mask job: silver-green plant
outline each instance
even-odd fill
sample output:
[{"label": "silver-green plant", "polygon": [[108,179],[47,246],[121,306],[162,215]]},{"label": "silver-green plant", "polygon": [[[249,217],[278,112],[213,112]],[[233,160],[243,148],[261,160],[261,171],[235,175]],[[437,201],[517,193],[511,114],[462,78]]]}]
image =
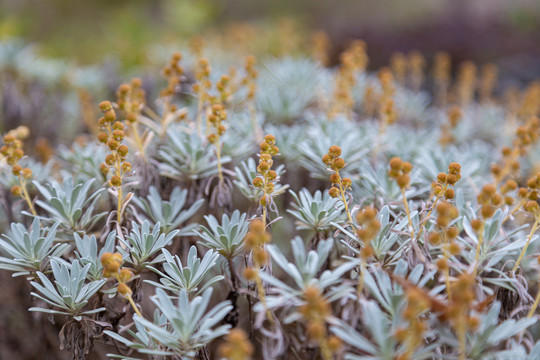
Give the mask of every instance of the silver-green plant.
[{"label": "silver-green plant", "polygon": [[50,281],[46,275],[41,272],[36,273],[40,282],[35,281],[31,282],[32,286],[40,293],[31,292],[32,295],[61,310],[56,310],[39,307],[33,307],[28,310],[32,311],[43,312],[51,314],[59,314],[72,316],[76,320],[81,320],[83,315],[89,315],[105,311],[104,307],[92,309],[84,310],[91,297],[97,293],[101,287],[105,284],[106,280],[97,280],[86,283],[88,271],[90,270],[91,264],[81,267],[78,260],[74,260],[71,264],[54,259],[50,261],[54,280],[54,284]]},{"label": "silver-green plant", "polygon": [[157,189],[153,185],[149,189],[149,194],[146,199],[135,197],[131,201],[145,213],[138,213],[140,220],[150,220],[155,223],[159,223],[161,227],[161,232],[168,233],[184,224],[177,236],[184,236],[189,235],[196,226],[195,224],[185,224],[200,208],[204,204],[204,199],[199,199],[192,204],[189,208],[186,208],[188,190],[175,187],[169,197],[169,200],[163,200]]},{"label": "silver-green plant", "polygon": [[164,254],[158,254],[164,247],[171,244],[174,238],[179,232],[179,230],[174,230],[167,234],[160,231],[160,223],[156,223],[152,229],[149,221],[144,221],[140,227],[135,221],[132,221],[132,231],[123,239],[119,239],[125,248],[118,246],[119,252],[123,254],[124,259],[129,263],[133,264],[136,270],[139,271],[152,264],[163,262],[164,258]]},{"label": "silver-green plant", "polygon": [[247,220],[247,214],[243,214],[236,209],[229,218],[225,213],[222,217],[221,225],[214,216],[210,215],[204,216],[209,227],[201,226],[195,233],[203,240],[200,244],[216,251],[228,259],[232,259],[242,253],[244,248],[244,239],[248,231],[249,223]]},{"label": "silver-green plant", "polygon": [[188,294],[185,290],[181,290],[176,305],[164,290],[158,288],[152,301],[167,320],[167,324],[153,322],[139,316],[134,317],[134,322],[145,328],[148,336],[155,341],[156,348],[149,348],[149,344],[142,345],[133,342],[112,331],[105,331],[106,334],[143,354],[148,354],[158,356],[174,356],[186,359],[194,359],[198,351],[207,345],[210,341],[226,334],[231,325],[217,325],[233,307],[226,301],[216,304],[207,312],[213,288],[206,289],[201,295],[190,300]]},{"label": "silver-green plant", "polygon": [[215,283],[224,279],[223,275],[217,275],[210,278],[201,287],[201,284],[210,274],[215,265],[219,255],[212,250],[207,251],[201,260],[197,255],[197,250],[195,246],[191,246],[187,257],[186,266],[183,265],[181,259],[177,256],[172,256],[170,252],[165,249],[162,250],[164,258],[163,267],[164,273],[154,267],[149,268],[160,276],[160,283],[152,281],[146,281],[156,287],[162,288],[173,292],[177,295],[182,289],[188,293],[190,297],[199,295],[210,286]]},{"label": "silver-green plant", "polygon": [[56,231],[59,224],[57,223],[50,228],[41,228],[39,219],[35,217],[29,230],[26,229],[22,224],[16,223],[11,223],[11,234],[7,235],[3,235],[5,239],[0,239],[0,250],[10,257],[0,257],[0,269],[3,269],[16,272],[12,276],[30,275],[38,271],[45,272],[49,269],[49,257],[61,257],[69,248],[68,244],[55,243]]},{"label": "silver-green plant", "polygon": [[95,213],[96,203],[105,189],[101,188],[92,192],[92,186],[95,179],[88,180],[83,183],[74,184],[72,177],[65,177],[63,183],[54,182],[43,186],[34,180],[34,184],[45,200],[37,200],[36,203],[47,212],[47,216],[43,216],[42,219],[52,222],[58,222],[62,230],[68,232],[78,232],[82,233],[91,230],[99,220],[106,216],[107,212]]}]

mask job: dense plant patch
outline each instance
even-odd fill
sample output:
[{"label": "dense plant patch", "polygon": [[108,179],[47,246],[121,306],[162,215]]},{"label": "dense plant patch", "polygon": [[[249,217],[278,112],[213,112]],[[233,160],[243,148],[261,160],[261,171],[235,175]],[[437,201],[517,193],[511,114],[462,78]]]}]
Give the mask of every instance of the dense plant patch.
[{"label": "dense plant patch", "polygon": [[[369,73],[366,43],[355,41],[341,54],[338,67],[328,67],[328,41],[321,32],[313,38],[312,56],[287,56],[287,41],[281,43],[282,56],[247,55],[249,42],[239,40],[226,49],[193,40],[190,47],[170,55],[159,79],[157,74],[147,82],[138,77],[117,86],[116,96],[89,109],[90,100],[82,94],[84,130],[72,146],[53,147],[42,141],[30,157],[34,128],[25,125],[5,132],[1,149],[2,233],[0,244],[0,268],[29,281],[34,306],[28,310],[60,323],[59,342],[75,359],[84,359],[98,347],[105,348],[111,358],[132,359],[459,359],[540,359],[540,349],[536,315],[539,302],[537,241],[540,224],[539,188],[540,83],[532,83],[522,89],[499,89],[495,65],[460,64],[453,79],[449,55],[439,52],[429,64],[421,53],[394,54],[389,66]],[[73,91],[94,73],[85,68],[59,95]]]}]

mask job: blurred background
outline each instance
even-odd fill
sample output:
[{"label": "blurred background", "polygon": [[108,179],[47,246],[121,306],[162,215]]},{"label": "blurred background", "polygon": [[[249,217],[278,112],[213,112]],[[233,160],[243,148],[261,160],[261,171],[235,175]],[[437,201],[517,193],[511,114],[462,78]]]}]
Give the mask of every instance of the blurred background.
[{"label": "blurred background", "polygon": [[[430,64],[434,54],[439,51],[447,51],[451,56],[454,70],[461,61],[472,60],[478,64],[493,62],[498,66],[500,87],[521,86],[540,77],[540,0],[416,0],[412,1],[380,0],[125,0],[0,0],[0,134],[21,124],[30,126],[36,146],[42,141],[70,144],[81,132],[81,124],[87,123],[86,133],[97,119],[96,104],[101,100],[112,97],[118,85],[134,76],[141,76],[151,90],[159,87],[154,80],[171,52],[196,41],[198,34],[224,46],[249,36],[255,45],[248,50],[275,56],[309,54],[311,47],[311,36],[314,30],[324,30],[331,41],[330,66],[337,64],[339,53],[354,39],[363,39],[368,43],[369,69],[376,69],[387,64],[392,53],[420,50]],[[58,350],[57,327],[53,322],[37,323],[35,316],[26,310],[31,306],[29,285],[23,278],[11,279],[9,273],[0,270],[1,287],[10,286],[10,291],[0,291],[0,359],[63,359],[68,353]],[[38,147],[33,154],[41,154]]]},{"label": "blurred background", "polygon": [[406,1],[384,0],[373,1],[361,0],[170,0],[95,0],[91,1],[71,0],[0,0],[0,38],[17,37],[38,45],[44,55],[74,59],[81,64],[92,64],[111,57],[120,59],[125,66],[138,65],[144,62],[149,44],[173,42],[215,29],[220,29],[232,23],[244,22],[270,26],[286,19],[295,23],[299,31],[324,30],[331,37],[336,52],[343,48],[344,44],[351,39],[360,38],[368,42],[371,65],[376,68],[387,62],[391,52],[418,49],[428,57],[436,51],[445,50],[458,62],[467,59],[481,62],[498,60],[507,62],[505,70],[517,76],[529,78],[535,75],[528,72],[540,50],[540,0],[420,0]]}]

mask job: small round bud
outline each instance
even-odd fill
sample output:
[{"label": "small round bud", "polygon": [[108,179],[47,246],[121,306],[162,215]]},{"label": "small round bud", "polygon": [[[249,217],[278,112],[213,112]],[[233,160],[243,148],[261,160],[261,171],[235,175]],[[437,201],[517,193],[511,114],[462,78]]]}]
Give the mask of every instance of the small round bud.
[{"label": "small round bud", "polygon": [[102,163],[101,165],[100,163],[100,171],[103,175],[107,175],[109,173],[109,169],[106,164]]},{"label": "small round bud", "polygon": [[112,166],[114,163],[116,159],[116,156],[113,154],[108,154],[105,159],[105,164]]},{"label": "small round bud", "polygon": [[122,144],[123,145],[119,145],[117,149],[118,154],[123,157],[127,156],[129,150],[127,146]]},{"label": "small round bud", "polygon": [[103,117],[104,117],[107,122],[112,122],[116,120],[116,112],[115,114],[114,110],[110,110],[106,112],[105,112]]},{"label": "small round bud", "polygon": [[115,175],[111,177],[110,182],[111,186],[118,187],[120,187],[122,184],[122,180],[120,176],[116,175]]},{"label": "small round bud", "polygon": [[460,173],[461,171],[461,166],[460,164],[456,162],[453,162],[449,164],[448,170],[450,174],[454,174],[455,175]]},{"label": "small round bud", "polygon": [[454,226],[450,226],[446,231],[446,234],[448,238],[452,239],[457,237],[459,233],[458,228]]},{"label": "small round bud", "polygon": [[259,177],[255,177],[252,182],[252,184],[256,187],[262,187],[264,185],[264,181],[263,179]]},{"label": "small round bud", "polygon": [[396,180],[397,183],[400,188],[405,188],[409,185],[410,181],[410,179],[409,175],[405,174],[404,174],[397,177]]},{"label": "small round bud", "polygon": [[258,166],[257,169],[259,173],[263,173],[270,169],[271,166],[269,162],[265,161],[260,161]]},{"label": "small round bud", "polygon": [[123,84],[119,86],[118,90],[118,94],[122,95],[126,95],[131,89],[129,85],[127,84]]},{"label": "small round bud", "polygon": [[337,351],[342,347],[343,343],[341,339],[334,335],[330,335],[332,336],[328,337],[328,346],[331,351],[335,353]]},{"label": "small round bud", "polygon": [[531,200],[527,202],[524,207],[526,211],[533,213],[535,213],[538,211],[539,207],[538,203],[535,201]]},{"label": "small round bud", "polygon": [[343,178],[342,180],[342,184],[345,188],[349,188],[352,184],[352,183],[351,179],[347,177],[348,178]]},{"label": "small round bud", "polygon": [[491,196],[495,194],[497,189],[496,190],[496,186],[493,184],[487,184],[483,186],[482,191],[482,192]]},{"label": "small round bud", "polygon": [[18,176],[22,170],[22,167],[19,165],[15,165],[12,167],[12,171],[13,175]]},{"label": "small round bud", "polygon": [[108,146],[110,150],[115,150],[119,145],[119,143],[115,140],[112,139],[107,142],[107,146]]},{"label": "small round bud", "polygon": [[124,283],[128,282],[131,278],[132,278],[133,274],[129,269],[120,269],[120,271],[118,277],[118,281]]},{"label": "small round bud", "polygon": [[453,241],[449,244],[448,249],[449,253],[453,255],[457,255],[461,252],[461,248],[457,242]]},{"label": "small round bud", "polygon": [[21,196],[22,194],[22,188],[20,186],[16,185],[14,185],[11,189],[11,193],[15,196]]},{"label": "small round bud", "polygon": [[450,188],[445,191],[445,198],[448,199],[453,199],[455,196],[454,190]]},{"label": "small round bud", "polygon": [[109,137],[107,133],[105,132],[100,132],[97,137],[99,142],[103,143],[107,143],[107,142],[109,139]]},{"label": "small round bud", "polygon": [[276,140],[274,135],[269,134],[264,137],[266,138],[264,138],[267,143],[271,144],[275,143],[275,139]]},{"label": "small round bud", "polygon": [[127,162],[124,162],[122,165],[122,170],[124,173],[128,173],[131,172],[132,168],[132,167],[131,163]]},{"label": "small round bud", "polygon": [[404,162],[402,165],[402,169],[403,173],[410,173],[410,170],[411,172],[413,167],[412,164],[409,162]]},{"label": "small round bud", "polygon": [[21,171],[21,175],[26,179],[30,179],[32,176],[32,170],[29,168],[23,168]]},{"label": "small round bud", "polygon": [[127,297],[132,295],[132,291],[128,285],[124,283],[119,283],[117,289],[117,291],[119,294]]},{"label": "small round bud", "polygon": [[334,160],[334,168],[338,170],[340,170],[344,168],[345,166],[345,162],[343,158],[338,158]]},{"label": "small round bud", "polygon": [[269,257],[268,256],[268,252],[262,247],[257,247],[253,249],[253,259],[254,263],[261,266],[265,265],[268,261]]},{"label": "small round bud", "polygon": [[329,154],[325,154],[322,158],[323,163],[329,166],[331,165],[333,161],[332,162],[332,158]]},{"label": "small round bud", "polygon": [[104,113],[106,113],[108,111],[112,110],[112,105],[110,101],[102,101],[99,105],[100,110]]},{"label": "small round bud", "polygon": [[441,271],[445,271],[449,268],[447,259],[445,258],[441,258],[437,260],[436,265],[438,270]]},{"label": "small round bud", "polygon": [[402,166],[402,162],[401,158],[397,157],[394,157],[390,159],[389,164],[391,169],[394,170],[400,170]]},{"label": "small round bud", "polygon": [[481,214],[484,219],[490,218],[493,216],[494,212],[494,207],[491,205],[486,205],[488,204],[481,206]]},{"label": "small round bud", "polygon": [[257,271],[256,269],[248,267],[246,267],[243,274],[247,281],[252,281],[256,280],[257,276],[258,276]]},{"label": "small round bud", "polygon": [[340,156],[342,151],[340,147],[336,145],[332,145],[329,149],[328,153],[331,157],[336,158]]},{"label": "small round bud", "polygon": [[445,184],[447,179],[447,174],[445,173],[439,173],[437,176],[437,181],[438,181],[443,184]]},{"label": "small round bud", "polygon": [[471,219],[471,226],[476,233],[479,233],[483,228],[483,223],[481,220],[477,219],[473,219],[472,221]]},{"label": "small round bud", "polygon": [[122,130],[114,130],[112,134],[112,136],[115,140],[120,141],[124,138],[125,134],[126,133]]},{"label": "small round bud", "polygon": [[446,181],[449,185],[453,185],[458,181],[458,177],[454,174],[448,174],[446,180]]},{"label": "small round bud", "polygon": [[335,187],[333,187],[329,189],[329,195],[333,198],[335,198],[339,196],[339,189]]},{"label": "small round bud", "polygon": [[113,130],[122,130],[122,132],[125,128],[122,122],[115,122],[112,127],[113,127]]},{"label": "small round bud", "polygon": [[277,177],[277,175],[276,171],[272,170],[269,170],[267,174],[268,180],[272,181],[276,179]]}]

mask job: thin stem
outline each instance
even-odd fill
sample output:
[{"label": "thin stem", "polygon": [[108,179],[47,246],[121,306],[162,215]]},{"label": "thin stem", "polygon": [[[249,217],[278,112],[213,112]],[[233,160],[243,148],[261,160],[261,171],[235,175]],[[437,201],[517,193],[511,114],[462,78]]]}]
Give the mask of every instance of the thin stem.
[{"label": "thin stem", "polygon": [[411,233],[411,239],[414,239],[415,232],[414,231],[414,226],[413,226],[410,214],[410,211],[405,193],[405,188],[403,187],[402,186],[401,190],[403,201],[405,209],[407,216],[410,229]]},{"label": "thin stem", "polygon": [[[452,291],[450,283],[450,273],[449,266],[445,266],[444,274],[445,276],[445,282],[448,299],[448,301],[451,301],[452,297]],[[443,233],[443,240],[444,244],[443,249],[443,255],[446,262],[448,264],[449,257],[448,248],[448,239],[445,233]]]},{"label": "thin stem", "polygon": [[[419,231],[417,235],[417,239],[419,240],[424,230],[424,227],[429,219],[430,216],[435,208],[437,203],[441,198],[439,195],[437,195],[434,202],[433,203],[428,212],[423,218],[420,224],[420,226]],[[441,192],[442,194],[446,189],[446,184],[445,184]]]},{"label": "thin stem", "polygon": [[266,299],[262,281],[258,273],[259,270],[257,270],[256,278],[255,279],[259,298],[263,306],[266,311],[266,315],[271,324],[273,325],[275,324],[273,316],[269,309],[267,307]]},{"label": "thin stem", "polygon": [[24,179],[19,178],[20,183],[23,197],[27,203],[31,212],[34,216],[37,216],[37,213],[33,204],[26,188],[26,181],[22,180]]},{"label": "thin stem", "polygon": [[525,203],[526,202],[525,199],[522,199],[519,204],[517,204],[503,220],[501,224],[501,225],[505,223],[506,221],[510,219],[510,217],[514,215]]},{"label": "thin stem", "polygon": [[474,264],[474,268],[473,272],[474,276],[476,276],[479,263],[478,264],[482,245],[483,245],[484,236],[484,232],[485,220],[483,220],[480,229],[481,229],[478,235],[478,243],[475,256]]},{"label": "thin stem", "polygon": [[146,162],[146,158],[144,146],[142,140],[138,131],[137,122],[133,122],[131,125],[132,127],[135,140],[136,143],[139,150],[144,161],[145,162]]},{"label": "thin stem", "polygon": [[200,137],[202,135],[201,124],[202,113],[204,108],[203,90],[201,85],[201,88],[198,94],[198,101],[197,108],[196,123],[197,133]]},{"label": "thin stem", "polygon": [[143,317],[141,313],[135,303],[131,295],[127,294],[126,297],[131,305],[133,309],[138,316],[142,318]]},{"label": "thin stem", "polygon": [[522,260],[531,241],[532,237],[538,228],[538,227],[540,223],[540,213],[538,214],[537,215],[536,220],[532,227],[530,232],[527,238],[527,241],[519,256],[513,269],[512,268],[512,272],[515,272],[519,266],[519,265]]},{"label": "thin stem", "polygon": [[358,280],[357,291],[358,296],[360,296],[363,290],[364,285],[365,281],[365,260],[362,256],[360,266],[360,271]]},{"label": "thin stem", "polygon": [[319,342],[322,358],[325,360],[332,360],[332,352],[329,347],[328,342],[326,337],[324,337],[320,340],[320,344]]},{"label": "thin stem", "polygon": [[466,330],[465,314],[461,314],[461,316],[459,320],[458,328],[457,328],[459,343],[459,360],[466,360]]},{"label": "thin stem", "polygon": [[535,299],[535,301],[529,312],[527,316],[527,318],[531,318],[534,314],[540,302],[540,289],[539,289]]},{"label": "thin stem", "polygon": [[217,138],[216,145],[215,143],[216,149],[217,165],[218,171],[218,175],[220,184],[222,184],[224,181],[223,173],[222,173],[221,154],[221,147],[220,138],[218,134]]},{"label": "thin stem", "polygon": [[119,186],[118,188],[117,201],[117,222],[119,226],[121,225],[122,215],[123,194],[122,186]]},{"label": "thin stem", "polygon": [[344,204],[345,210],[347,214],[348,219],[351,225],[352,227],[354,223],[353,221],[349,210],[348,203],[346,199],[346,193],[342,185],[342,180],[339,174],[339,171],[336,171],[336,173],[339,177],[339,182],[340,198]]}]

